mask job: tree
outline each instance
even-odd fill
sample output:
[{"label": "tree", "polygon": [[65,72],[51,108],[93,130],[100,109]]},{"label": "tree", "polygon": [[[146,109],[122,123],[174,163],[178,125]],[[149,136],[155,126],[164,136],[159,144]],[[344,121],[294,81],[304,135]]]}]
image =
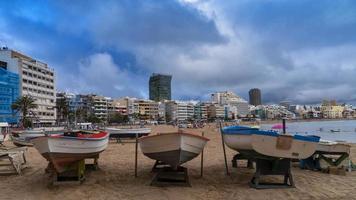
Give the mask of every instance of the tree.
[{"label": "tree", "polygon": [[111,123],[126,123],[130,120],[129,119],[127,115],[123,115],[119,113],[113,113],[109,115],[109,119],[108,122]]},{"label": "tree", "polygon": [[58,113],[60,117],[59,117],[58,121],[68,121],[68,119],[70,111],[69,104],[66,98],[61,98],[59,99],[58,99],[56,103],[57,113]]},{"label": "tree", "polygon": [[19,97],[11,106],[12,110],[13,110],[16,112],[21,112],[22,116],[22,123],[23,127],[27,128],[32,126],[32,122],[31,119],[28,118],[28,114],[32,111],[30,110],[33,109],[37,108],[37,106],[35,103],[35,101],[37,100],[30,96],[21,96],[23,97]]},{"label": "tree", "polygon": [[103,121],[94,114],[92,114],[88,116],[87,121],[93,123],[93,124],[97,124],[102,122]]}]

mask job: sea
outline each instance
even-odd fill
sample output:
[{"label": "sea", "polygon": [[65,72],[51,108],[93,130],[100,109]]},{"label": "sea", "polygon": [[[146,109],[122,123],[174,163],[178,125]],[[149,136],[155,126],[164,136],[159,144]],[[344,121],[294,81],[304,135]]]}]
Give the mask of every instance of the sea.
[{"label": "sea", "polygon": [[[291,123],[286,122],[286,128],[287,133],[293,134],[308,135],[315,135],[320,136],[322,140],[337,141],[342,141],[352,143],[356,143],[356,120],[340,120],[336,121],[322,121],[300,122],[289,122]],[[261,124],[261,129],[266,130],[270,130],[274,124]],[[277,131],[282,131],[281,129]]]}]

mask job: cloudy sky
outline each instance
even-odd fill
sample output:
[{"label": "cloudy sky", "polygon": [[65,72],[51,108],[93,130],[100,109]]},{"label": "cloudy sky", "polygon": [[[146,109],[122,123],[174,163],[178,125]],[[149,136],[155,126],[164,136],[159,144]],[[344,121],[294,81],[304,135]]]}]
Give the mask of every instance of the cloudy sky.
[{"label": "cloudy sky", "polygon": [[80,93],[96,93],[114,97],[129,96],[148,98],[148,79],[150,74],[154,72],[173,74],[172,89],[174,99],[207,99],[211,92],[223,90],[231,90],[247,99],[249,89],[256,87],[262,90],[264,102],[278,102],[282,100],[289,100],[299,103],[312,103],[319,102],[323,99],[335,99],[346,102],[356,102],[356,1],[350,0],[307,0],[241,0],[237,1],[209,0],[123,0],[119,1],[101,0],[53,1],[0,1],[0,45],[15,49],[47,63],[57,72],[57,90]]}]

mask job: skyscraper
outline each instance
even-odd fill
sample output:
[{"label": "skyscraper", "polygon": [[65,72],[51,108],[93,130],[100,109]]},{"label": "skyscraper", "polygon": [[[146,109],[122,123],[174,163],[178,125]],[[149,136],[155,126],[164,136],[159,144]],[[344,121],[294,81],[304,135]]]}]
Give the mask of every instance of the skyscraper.
[{"label": "skyscraper", "polygon": [[166,75],[153,73],[150,77],[149,82],[149,99],[151,100],[158,101],[167,100],[171,100],[171,84],[172,76],[170,75]]},{"label": "skyscraper", "polygon": [[249,93],[249,102],[250,104],[255,106],[263,104],[262,103],[261,97],[261,93],[260,89],[256,88],[254,88],[250,90]]}]

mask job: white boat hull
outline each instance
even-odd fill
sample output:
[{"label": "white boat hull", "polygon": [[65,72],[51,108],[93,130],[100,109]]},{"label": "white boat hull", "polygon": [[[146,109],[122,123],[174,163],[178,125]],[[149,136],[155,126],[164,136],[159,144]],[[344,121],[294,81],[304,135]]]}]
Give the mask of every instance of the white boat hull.
[{"label": "white boat hull", "polygon": [[34,146],[47,160],[53,164],[57,172],[62,172],[67,165],[74,162],[87,158],[97,157],[101,152],[105,150],[108,144],[108,137],[98,140],[90,140],[74,138],[69,138],[45,136],[46,137],[40,137],[32,139],[31,141],[34,145]]},{"label": "white boat hull", "polygon": [[293,139],[292,140],[288,139],[289,143],[287,148],[279,147],[278,142],[278,138],[283,137],[282,135],[278,137],[272,136],[252,134],[247,135],[231,134],[224,134],[224,141],[227,146],[232,149],[240,152],[241,153],[243,152],[249,154],[258,154],[264,156],[280,158],[303,159],[310,157],[314,153],[316,149],[317,143],[315,142],[309,142],[301,140]]},{"label": "white boat hull", "polygon": [[163,134],[143,137],[139,139],[140,147],[144,155],[152,159],[162,161],[167,164],[171,165],[174,168],[194,158],[199,155],[202,151],[208,140],[207,138],[191,134],[183,133],[166,133],[168,134]]}]

